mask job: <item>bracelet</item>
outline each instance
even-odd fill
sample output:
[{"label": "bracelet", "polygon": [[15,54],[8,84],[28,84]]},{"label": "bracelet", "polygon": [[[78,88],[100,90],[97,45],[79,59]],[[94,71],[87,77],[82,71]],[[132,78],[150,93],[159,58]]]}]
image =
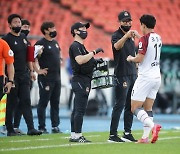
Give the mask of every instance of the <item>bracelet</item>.
[{"label": "bracelet", "polygon": [[10,82],[13,84],[14,84],[14,81],[10,80],[7,81]]},{"label": "bracelet", "polygon": [[34,72],[34,70],[30,70],[30,72]]}]

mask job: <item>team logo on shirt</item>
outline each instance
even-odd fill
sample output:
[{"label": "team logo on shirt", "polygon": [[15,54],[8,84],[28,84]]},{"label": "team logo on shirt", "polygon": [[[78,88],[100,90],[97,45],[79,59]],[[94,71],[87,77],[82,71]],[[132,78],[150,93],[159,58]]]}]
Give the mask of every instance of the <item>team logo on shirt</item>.
[{"label": "team logo on shirt", "polygon": [[57,47],[55,48],[59,48],[58,44],[54,45]]},{"label": "team logo on shirt", "polygon": [[13,57],[14,55],[13,51],[11,50],[8,51],[9,56]]},{"label": "team logo on shirt", "polygon": [[89,87],[87,87],[86,90],[87,93],[89,93]]},{"label": "team logo on shirt", "polygon": [[127,88],[127,82],[123,82],[123,87],[126,88]]},{"label": "team logo on shirt", "polygon": [[138,50],[142,50],[142,42],[139,42],[138,48],[140,49]]},{"label": "team logo on shirt", "polygon": [[50,86],[46,86],[45,89],[47,91],[49,91],[50,90]]},{"label": "team logo on shirt", "polygon": [[17,42],[15,40],[14,44],[17,45]]},{"label": "team logo on shirt", "polygon": [[28,44],[27,43],[26,39],[23,39],[24,44]]},{"label": "team logo on shirt", "polygon": [[49,49],[51,49],[51,46],[48,46]]}]

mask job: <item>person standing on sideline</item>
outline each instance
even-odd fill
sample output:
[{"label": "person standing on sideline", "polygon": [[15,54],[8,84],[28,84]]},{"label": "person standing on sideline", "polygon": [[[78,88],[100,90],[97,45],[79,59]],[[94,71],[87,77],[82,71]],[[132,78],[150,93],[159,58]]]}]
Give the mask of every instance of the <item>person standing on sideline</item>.
[{"label": "person standing on sideline", "polygon": [[139,143],[148,143],[149,137],[149,135],[152,129],[152,136],[151,143],[155,143],[158,139],[158,134],[161,128],[162,127],[158,124],[154,124],[153,119],[153,114],[152,109],[156,95],[160,87],[161,82],[160,65],[160,56],[162,44],[161,37],[153,31],[156,24],[156,20],[154,16],[146,14],[145,14],[141,16],[140,21],[140,28],[144,36],[140,38],[139,43],[138,49],[138,53],[135,57],[131,55],[128,56],[127,59],[128,62],[132,62],[139,63],[138,68],[138,77],[135,82],[132,92],[131,97],[131,110],[134,115],[143,123],[143,129],[144,131],[142,137],[138,142]]},{"label": "person standing on sideline", "polygon": [[87,34],[87,30],[90,26],[90,23],[86,23],[76,22],[78,23],[74,23],[71,27],[71,33],[74,38],[74,42],[71,45],[69,49],[69,53],[73,74],[71,85],[72,85],[72,89],[75,95],[73,109],[71,117],[71,136],[69,140],[71,142],[92,142],[88,140],[82,135],[82,131],[83,117],[85,113],[87,105],[88,98],[91,87],[91,82],[93,71],[93,70],[95,63],[103,63],[102,59],[100,60],[96,60],[93,58],[95,54],[97,54],[100,52],[104,52],[103,49],[99,48],[91,52],[87,51],[84,45],[84,41],[87,37],[88,33]]},{"label": "person standing on sideline", "polygon": [[[7,136],[14,136],[19,135],[14,130],[13,125],[14,113],[16,108],[18,104],[20,104],[20,108],[27,125],[28,129],[27,135],[41,135],[42,133],[34,128],[34,125],[32,112],[31,108],[30,89],[30,76],[34,78],[34,76],[32,64],[29,64],[29,68],[28,69],[28,64],[26,60],[26,58],[28,42],[25,35],[22,35],[20,31],[21,29],[21,17],[17,14],[12,14],[8,16],[8,22],[11,32],[6,35],[3,38],[8,44],[13,51],[14,53],[14,66],[15,70],[14,81],[15,87],[12,88],[10,93],[9,93],[7,98],[6,113],[6,122],[5,122],[7,130]],[[29,69],[30,70],[30,74],[29,76]]]},{"label": "person standing on sideline", "polygon": [[[111,142],[134,142],[136,141],[131,133],[131,129],[133,120],[133,115],[131,111],[131,94],[132,88],[137,77],[137,73],[136,66],[134,63],[129,63],[125,60],[129,54],[134,55],[135,55],[135,49],[134,38],[136,37],[140,37],[136,30],[130,30],[132,25],[132,21],[130,13],[127,11],[123,11],[119,13],[118,18],[120,25],[119,29],[113,33],[112,38],[111,40],[113,53],[115,64],[114,74],[115,74],[118,80],[118,83],[116,87],[115,85],[115,104],[113,108],[110,129],[110,135],[108,141]],[[121,114],[123,109],[124,109],[124,135],[120,138],[117,131]]]},{"label": "person standing on sideline", "polygon": [[[14,54],[13,51],[12,51],[7,43],[2,39],[0,39],[0,101],[3,96],[3,94],[8,93],[6,94],[10,93],[11,87],[13,86],[14,82],[14,66],[13,64],[14,60],[14,56],[13,58]],[[7,79],[8,79],[6,83],[4,83],[4,60],[7,67]]]},{"label": "person standing on sideline", "polygon": [[[21,117],[22,117],[22,113],[20,108],[20,104],[19,104],[16,109],[15,111],[14,120],[14,130],[15,132],[20,134],[21,135],[25,135],[25,133],[20,129],[19,129]],[[27,37],[30,31],[30,22],[28,20],[24,19],[21,20],[22,25],[21,29],[21,33],[25,34],[26,38]],[[32,86],[33,81],[31,79],[30,81],[30,88],[31,90]],[[31,44],[28,40],[28,45],[32,45]]]},{"label": "person standing on sideline", "polygon": [[49,133],[46,128],[45,120],[46,118],[46,108],[48,104],[49,100],[50,102],[50,113],[52,129],[52,133],[62,133],[58,127],[60,123],[59,114],[60,97],[61,89],[61,79],[60,70],[61,62],[60,64],[61,59],[60,54],[61,49],[58,43],[54,38],[55,38],[57,34],[55,26],[53,22],[43,22],[41,26],[41,31],[45,37],[37,41],[35,45],[42,45],[43,47],[43,51],[41,55],[40,55],[36,58],[34,68],[38,75],[38,79],[39,93],[40,97],[37,109],[39,128],[40,131],[45,134]]}]

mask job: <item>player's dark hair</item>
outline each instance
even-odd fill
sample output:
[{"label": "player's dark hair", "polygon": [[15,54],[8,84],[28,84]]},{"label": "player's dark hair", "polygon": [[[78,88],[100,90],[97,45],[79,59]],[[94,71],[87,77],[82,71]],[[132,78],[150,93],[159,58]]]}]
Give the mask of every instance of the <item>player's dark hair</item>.
[{"label": "player's dark hair", "polygon": [[140,23],[146,25],[147,28],[149,28],[153,29],[154,28],[156,24],[156,20],[154,16],[146,14],[145,14],[143,15],[142,15],[140,19]]},{"label": "player's dark hair", "polygon": [[52,28],[55,27],[54,23],[52,22],[43,22],[43,24],[41,26],[41,31],[45,36],[45,31],[43,30],[48,30],[48,28]]},{"label": "player's dark hair", "polygon": [[12,14],[8,16],[8,23],[11,24],[12,20],[15,18],[19,18],[21,21],[21,16],[17,14]]},{"label": "player's dark hair", "polygon": [[24,19],[21,20],[23,26],[24,25],[29,25],[30,27],[30,22],[28,20]]}]

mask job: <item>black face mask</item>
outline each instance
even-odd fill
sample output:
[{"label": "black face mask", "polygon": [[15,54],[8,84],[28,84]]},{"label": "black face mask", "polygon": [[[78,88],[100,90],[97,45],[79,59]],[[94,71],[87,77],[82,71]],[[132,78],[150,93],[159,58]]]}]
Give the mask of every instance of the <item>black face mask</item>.
[{"label": "black face mask", "polygon": [[21,33],[23,33],[27,36],[28,35],[30,31],[28,30],[21,30]]},{"label": "black face mask", "polygon": [[21,29],[21,27],[12,27],[12,29],[15,33],[19,33]]},{"label": "black face mask", "polygon": [[121,25],[121,29],[126,32],[128,32],[131,28],[131,26],[125,26]]},{"label": "black face mask", "polygon": [[88,34],[87,31],[77,30],[81,33],[79,34],[78,34],[82,39],[86,39]]},{"label": "black face mask", "polygon": [[57,32],[55,31],[51,32],[50,31],[49,35],[52,39],[53,38],[57,36]]}]

